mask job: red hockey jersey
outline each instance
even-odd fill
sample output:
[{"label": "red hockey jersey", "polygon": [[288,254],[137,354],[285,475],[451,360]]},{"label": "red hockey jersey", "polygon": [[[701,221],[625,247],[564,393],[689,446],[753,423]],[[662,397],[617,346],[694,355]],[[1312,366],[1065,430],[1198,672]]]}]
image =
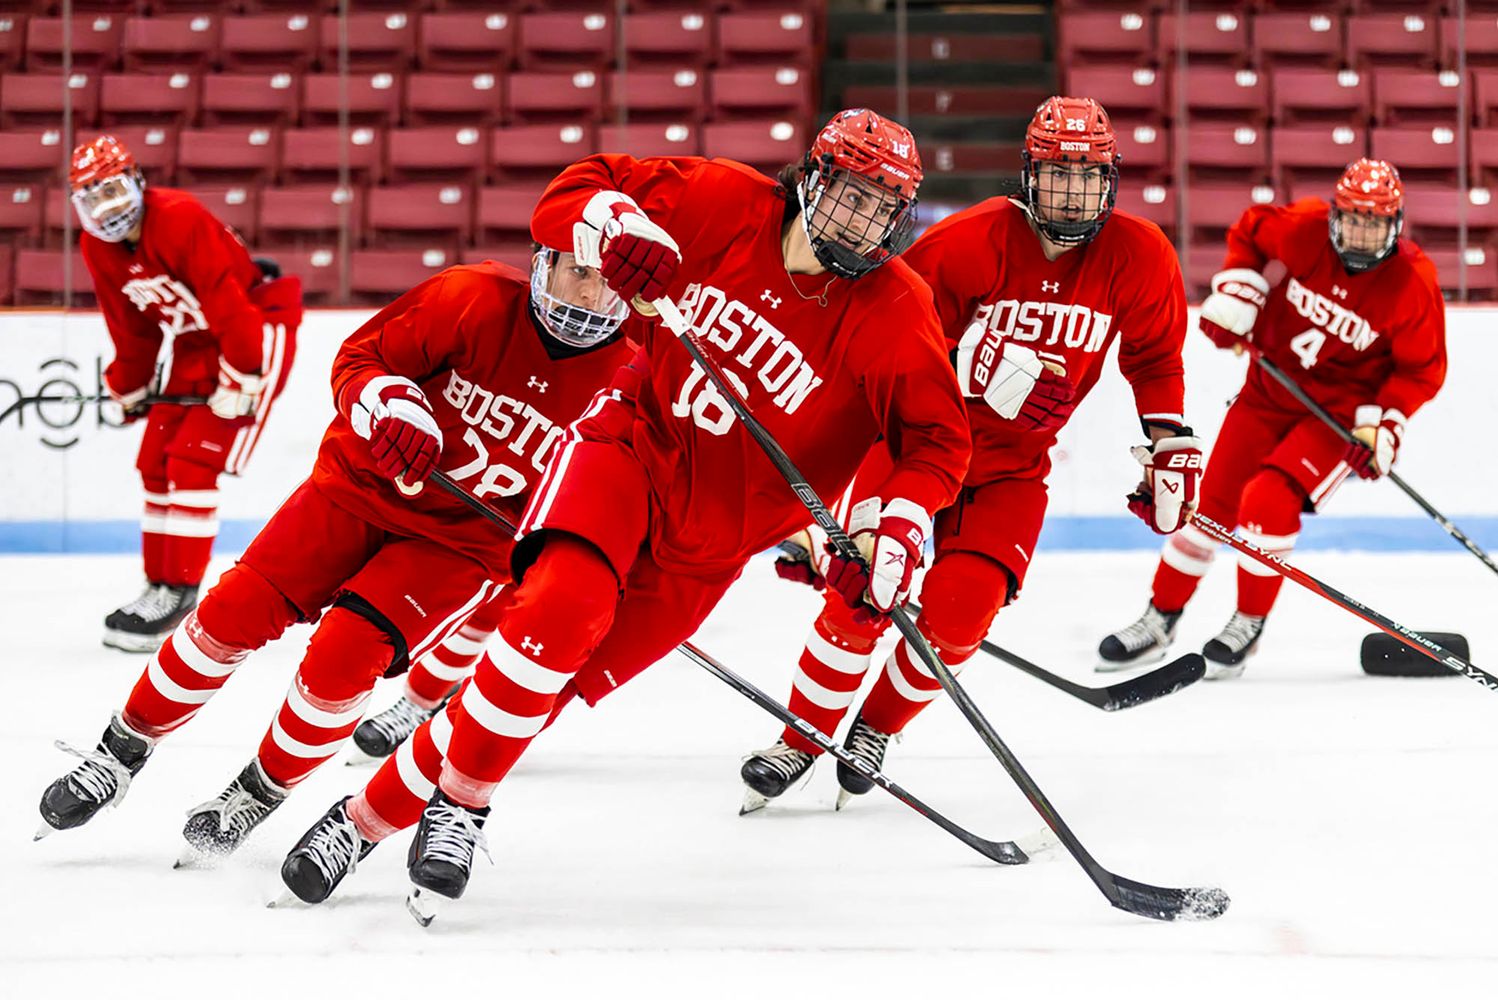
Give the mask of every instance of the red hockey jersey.
[{"label": "red hockey jersey", "polygon": [[[1228,252],[1224,267],[1263,270],[1268,260],[1282,261],[1287,273],[1271,291],[1252,338],[1268,359],[1292,375],[1311,396],[1345,420],[1359,404],[1375,404],[1410,416],[1438,392],[1446,370],[1445,312],[1434,265],[1412,241],[1400,239],[1395,254],[1366,273],[1348,274],[1328,238],[1329,204],[1313,197],[1287,206],[1251,206],[1228,232]],[[1287,409],[1299,409],[1299,403],[1255,365],[1249,368],[1246,389],[1263,394]]]},{"label": "red hockey jersey", "polygon": [[[1120,342],[1119,367],[1131,384],[1140,418],[1182,422],[1184,386],[1181,352],[1185,331],[1186,308],[1182,278],[1175,252],[1156,225],[1116,210],[1093,241],[1049,261],[1021,206],[1009,199],[997,196],[933,224],[904,257],[931,288],[948,345],[955,350],[965,334],[978,338],[991,329],[1063,366],[1080,402],[1098,381],[1105,356],[1116,339]],[[968,400],[974,455],[965,481],[973,486],[1004,478],[1044,478],[1050,470],[1049,450],[1056,440],[1056,430],[1021,431],[979,399]]]},{"label": "red hockey jersey", "polygon": [[104,375],[108,384],[121,394],[152,385],[164,340],[168,347],[158,391],[173,394],[207,395],[216,387],[220,354],[240,372],[271,374],[262,310],[250,294],[262,281],[262,274],[235,232],[215,218],[196,198],[184,191],[146,187],[141,238],[137,244],[105,242],[85,232],[80,235],[80,247],[116,352]]},{"label": "red hockey jersey", "polygon": [[434,483],[425,483],[416,496],[405,496],[373,463],[367,441],[357,436],[349,419],[364,387],[376,377],[402,376],[419,385],[435,412],[444,443],[438,467],[516,524],[558,438],[632,353],[622,339],[587,353],[551,358],[529,310],[529,276],[505,264],[487,263],[451,267],[409,290],[354,332],[341,347],[333,364],[332,387],[338,414],[323,438],[312,478],[314,485],[338,504],[386,530],[404,535],[427,537],[481,561],[499,578],[509,577],[509,537]]},{"label": "red hockey jersey", "polygon": [[[882,433],[895,455],[895,468],[878,492],[885,500],[901,495],[934,512],[954,499],[971,449],[962,404],[925,284],[898,258],[857,280],[786,273],[781,245],[786,204],[772,180],[734,161],[693,158],[636,160],[623,155],[596,155],[567,168],[547,189],[537,210],[538,224],[553,230],[580,220],[586,203],[600,190],[621,190],[680,245],[683,263],[669,294],[688,318],[710,354],[824,500],[841,493],[871,445]],[[778,542],[806,524],[806,510],[665,325],[653,322],[640,332],[649,379],[640,389],[633,443],[652,480],[652,554],[665,567],[704,574],[730,571],[751,554]]]}]

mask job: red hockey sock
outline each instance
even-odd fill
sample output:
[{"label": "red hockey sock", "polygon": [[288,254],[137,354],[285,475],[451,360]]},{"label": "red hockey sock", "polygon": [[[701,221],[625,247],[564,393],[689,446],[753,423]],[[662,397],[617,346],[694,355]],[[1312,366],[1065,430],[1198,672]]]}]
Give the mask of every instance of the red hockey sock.
[{"label": "red hockey sock", "polygon": [[145,493],[142,520],[142,549],[145,577],[155,584],[165,580],[165,535],[166,519],[169,507],[169,486],[165,479],[145,479],[144,484]]},{"label": "red hockey sock", "polygon": [[502,590],[500,596],[477,609],[457,631],[411,668],[407,675],[405,697],[413,703],[427,709],[436,708],[454,687],[471,675],[487,640],[495,630],[504,606],[509,603]]},{"label": "red hockey sock", "polygon": [[[1266,469],[1254,476],[1244,488],[1240,513],[1240,533],[1244,540],[1282,558],[1288,557],[1295,545],[1301,524],[1301,512],[1305,497],[1297,484],[1276,469]],[[1262,618],[1271,610],[1284,580],[1283,576],[1248,556],[1240,554],[1238,561],[1238,612]]]},{"label": "red hockey sock", "polygon": [[[788,708],[830,738],[834,735],[853,700],[870,666],[872,652],[890,619],[880,617],[861,623],[854,618],[854,612],[838,594],[831,594],[813,627],[798,663]],[[823,752],[793,727],[787,725],[781,737],[790,746],[816,755]]]},{"label": "red hockey sock", "polygon": [[495,788],[550,717],[557,696],[611,627],[619,595],[619,581],[603,556],[589,543],[564,535],[549,540],[519,586],[498,627],[498,633],[461,695],[455,699],[454,731],[449,754],[440,779],[441,789],[453,800],[472,807],[486,806]]},{"label": "red hockey sock", "polygon": [[1156,608],[1168,613],[1179,612],[1186,606],[1200,582],[1209,569],[1218,544],[1192,525],[1188,524],[1166,539],[1152,586],[1152,602]]},{"label": "red hockey sock", "polygon": [[203,579],[218,529],[218,505],[217,470],[192,462],[169,457],[167,467],[169,484],[167,509],[164,522],[163,573],[161,581],[174,586],[197,586]]}]

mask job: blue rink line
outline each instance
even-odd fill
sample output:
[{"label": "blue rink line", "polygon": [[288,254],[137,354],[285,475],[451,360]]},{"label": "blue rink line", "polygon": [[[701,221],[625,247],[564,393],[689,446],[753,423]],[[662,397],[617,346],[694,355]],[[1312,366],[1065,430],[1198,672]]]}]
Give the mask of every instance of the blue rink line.
[{"label": "blue rink line", "polygon": [[[1391,552],[1456,552],[1462,548],[1433,521],[1423,517],[1309,517],[1298,549]],[[140,551],[139,523],[133,520],[75,521],[0,521],[0,553],[130,554]],[[1047,521],[1038,548],[1047,551],[1126,551],[1158,549],[1161,540],[1134,518],[1113,516],[1056,516]],[[264,523],[250,518],[221,521],[217,552],[243,551]],[[1459,516],[1455,523],[1485,550],[1498,550],[1498,516]]]}]

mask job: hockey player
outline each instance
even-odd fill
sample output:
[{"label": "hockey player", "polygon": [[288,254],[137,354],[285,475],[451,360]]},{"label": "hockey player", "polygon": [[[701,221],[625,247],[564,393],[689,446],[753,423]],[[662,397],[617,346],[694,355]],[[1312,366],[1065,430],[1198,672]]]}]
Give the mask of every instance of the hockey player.
[{"label": "hockey player", "polygon": [[[49,827],[68,830],[119,801],[159,741],[191,719],[249,655],[299,620],[318,622],[286,698],[251,760],[220,795],[190,813],[183,835],[197,852],[227,854],[350,736],[376,681],[419,659],[448,637],[508,579],[510,538],[427,479],[435,468],[516,519],[567,424],[630,355],[620,328],[629,311],[594,267],[580,265],[569,250],[537,249],[530,276],[494,262],[449,268],[399,297],[346,340],[334,361],[332,387],[338,414],[326,433],[311,475],[285,502],[241,557],[158,650],[93,753],[44,792],[40,810]],[[548,247],[571,245],[571,227],[541,229]]]},{"label": "hockey player", "polygon": [[[954,497],[969,454],[966,420],[927,288],[897,256],[908,245],[921,166],[907,130],[866,109],[840,112],[819,132],[802,164],[782,172],[778,182],[731,161],[593,156],[566,169],[544,194],[537,217],[572,227],[622,298],[675,299],[711,355],[820,494],[840,493],[879,434],[891,441],[892,471],[884,481],[871,600],[885,610],[904,597],[935,512]],[[419,729],[408,744],[421,767],[400,775],[404,747],[346,807],[336,804],[287,857],[282,879],[302,900],[322,900],[372,843],[421,818],[409,856],[413,911],[426,921],[434,898],[462,895],[495,789],[563,700],[575,693],[590,705],[688,639],[753,555],[799,527],[806,511],[703,373],[664,325],[648,323],[640,354],[569,432],[526,512],[514,556],[516,583],[487,656],[448,711]],[[428,803],[417,797],[436,783]]]},{"label": "hockey player", "polygon": [[[1103,374],[1104,358],[1118,340],[1120,368],[1132,387],[1140,423],[1151,444],[1134,448],[1145,477],[1126,506],[1159,534],[1177,531],[1190,510],[1201,463],[1200,445],[1183,420],[1182,348],[1186,310],[1181,273],[1173,249],[1157,226],[1114,209],[1118,183],[1116,140],[1106,112],[1094,99],[1057,96],[1040,105],[1026,131],[1021,194],[990,199],[936,223],[906,254],[907,263],[930,285],[967,403],[974,453],[957,502],[937,513],[934,560],[925,580],[918,626],[955,674],[976,651],[997,613],[1020,594],[1048,502],[1049,453],[1060,429]],[[871,664],[871,654],[890,620],[870,615],[856,580],[851,586],[813,543],[808,561],[784,560],[776,567],[786,577],[826,586],[825,606],[808,639],[793,684],[789,708],[825,733],[835,733]],[[903,639],[889,657],[844,742],[851,754],[879,769],[889,741],[941,692],[938,684]],[[745,758],[746,812],[781,794],[810,768],[820,750],[789,726],[774,745]],[[845,526],[856,541],[867,545],[879,471],[888,459],[876,447],[842,505]],[[869,778],[839,762],[840,805],[873,787]]]},{"label": "hockey player", "polygon": [[[1202,486],[1201,513],[1223,524],[1238,526],[1242,538],[1277,555],[1288,556],[1297,539],[1303,514],[1321,510],[1350,472],[1371,479],[1387,473],[1397,457],[1406,420],[1435,395],[1444,381],[1446,362],[1443,303],[1433,265],[1415,244],[1401,237],[1404,199],[1399,174],[1387,161],[1361,159],[1347,167],[1337,183],[1332,204],[1313,197],[1285,206],[1253,206],[1229,229],[1227,259],[1201,309],[1200,329],[1220,348],[1242,351],[1248,344],[1282,369],[1294,372],[1307,393],[1352,430],[1361,444],[1350,446],[1258,367],[1250,363],[1245,385],[1223,421]],[[1116,669],[1162,657],[1174,636],[1181,613],[1210,564],[1217,544],[1190,525],[1166,542],[1154,578],[1150,603],[1138,621],[1102,639],[1100,669]],[[1239,676],[1258,642],[1283,578],[1246,557],[1239,557],[1237,608],[1222,631],[1204,645],[1208,680]],[[1272,291],[1263,273],[1269,261],[1281,261],[1287,272]]]},{"label": "hockey player", "polygon": [[[76,148],[70,161],[71,197],[83,230],[79,242],[116,355],[103,374],[108,393],[121,406],[126,421],[147,420],[136,463],[145,489],[142,537],[146,587],[142,594],[105,617],[104,644],[131,653],[156,649],[195,605],[217,530],[219,474],[244,471],[291,368],[301,313],[300,281],[280,276],[272,261],[252,259],[238,236],[186,192],[148,186],[130,151],[108,134]],[[149,395],[206,396],[206,405],[146,404]]]}]

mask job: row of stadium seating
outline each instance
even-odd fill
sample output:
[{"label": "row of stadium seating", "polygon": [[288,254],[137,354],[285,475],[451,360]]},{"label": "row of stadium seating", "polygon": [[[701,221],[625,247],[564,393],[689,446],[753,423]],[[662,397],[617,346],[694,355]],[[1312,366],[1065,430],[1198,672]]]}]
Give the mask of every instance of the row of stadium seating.
[{"label": "row of stadium seating", "polygon": [[1058,18],[1058,57],[1062,66],[1076,66],[1083,62],[1169,62],[1182,47],[1190,60],[1241,64],[1247,59],[1257,66],[1288,61],[1336,67],[1399,64],[1454,67],[1463,48],[1469,61],[1498,63],[1498,14],[1471,15],[1461,19],[1424,13],[1396,12],[1345,15],[1323,6],[1297,11],[1197,11],[1188,13],[1182,24],[1173,12],[1155,14],[1142,4],[1134,9],[1060,11]]},{"label": "row of stadium seating", "polygon": [[[74,13],[104,13],[119,16],[160,16],[181,13],[247,14],[276,12],[337,14],[345,7],[352,13],[379,12],[421,13],[431,11],[478,10],[511,13],[546,11],[597,11],[611,13],[618,11],[621,0],[71,0],[69,5]],[[755,10],[799,10],[815,12],[826,9],[827,0],[623,0],[627,12]],[[63,12],[63,0],[7,0],[6,11],[41,16],[58,16]]]},{"label": "row of stadium seating", "polygon": [[339,69],[340,45],[345,45],[348,70],[399,72],[408,70],[496,72],[514,66],[526,69],[605,69],[621,58],[629,65],[666,61],[675,66],[766,62],[812,64],[817,18],[796,10],[711,13],[671,11],[633,14],[620,21],[609,13],[563,12],[512,14],[494,12],[364,13],[338,17],[301,13],[218,17],[209,13],[135,18],[101,14],[74,17],[70,25],[60,18],[0,16],[0,70],[59,71],[68,56],[73,69],[97,72],[227,69]]},{"label": "row of stadium seating", "polygon": [[69,77],[45,73],[0,75],[0,128],[54,125],[62,121],[66,103],[76,127],[151,124],[180,126],[233,124],[336,125],[345,111],[354,125],[457,123],[476,125],[554,121],[582,123],[625,115],[631,120],[703,121],[776,115],[805,119],[812,113],[812,80],[809,70],[787,64],[705,69],[690,67],[600,72],[585,70],[559,72],[360,74],[231,73],[107,74],[72,73]]}]

